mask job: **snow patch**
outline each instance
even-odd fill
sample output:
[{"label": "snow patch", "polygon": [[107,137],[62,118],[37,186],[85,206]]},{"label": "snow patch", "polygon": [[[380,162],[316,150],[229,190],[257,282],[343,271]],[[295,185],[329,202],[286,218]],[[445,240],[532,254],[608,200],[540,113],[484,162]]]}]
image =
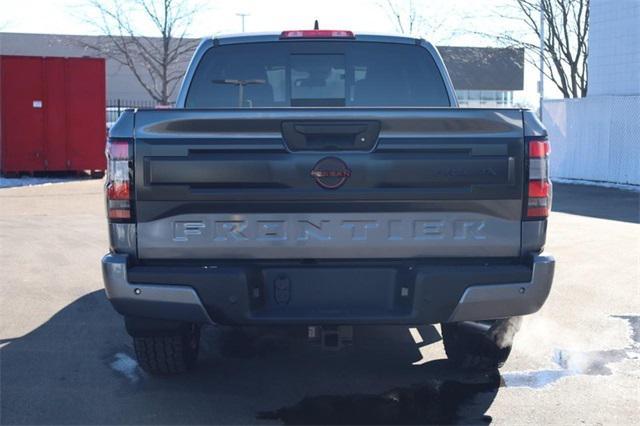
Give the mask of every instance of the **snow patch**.
[{"label": "snow patch", "polygon": [[115,360],[110,363],[110,367],[117,372],[123,375],[132,383],[137,383],[140,379],[140,374],[141,370],[139,369],[138,364],[134,359],[123,353],[118,353],[114,355]]},{"label": "snow patch", "polygon": [[570,372],[565,370],[543,370],[541,371],[533,371],[511,372],[503,373],[501,375],[506,387],[525,387],[535,389],[541,389],[564,377],[574,375]]},{"label": "snow patch", "polygon": [[19,187],[39,185],[48,185],[56,183],[63,183],[80,180],[81,178],[76,176],[70,177],[36,177],[24,176],[26,177],[14,178],[10,178],[0,177],[0,188],[6,188]]}]

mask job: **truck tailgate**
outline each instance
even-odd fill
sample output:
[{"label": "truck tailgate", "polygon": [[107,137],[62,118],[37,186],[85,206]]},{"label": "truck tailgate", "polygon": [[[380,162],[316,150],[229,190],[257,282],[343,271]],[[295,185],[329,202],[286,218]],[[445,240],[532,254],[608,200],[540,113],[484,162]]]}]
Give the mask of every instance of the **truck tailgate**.
[{"label": "truck tailgate", "polygon": [[270,109],[196,110],[138,110],[135,115],[135,199],[139,258],[152,259],[303,259],[457,257],[504,257],[520,255],[524,162],[523,118],[521,110],[493,109],[411,108],[276,108]]}]

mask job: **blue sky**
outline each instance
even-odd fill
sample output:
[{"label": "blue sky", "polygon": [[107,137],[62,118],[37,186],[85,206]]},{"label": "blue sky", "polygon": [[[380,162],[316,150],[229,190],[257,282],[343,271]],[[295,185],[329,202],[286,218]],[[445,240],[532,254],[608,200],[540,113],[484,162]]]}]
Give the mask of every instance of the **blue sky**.
[{"label": "blue sky", "polygon": [[[398,31],[383,0],[195,0],[201,7],[201,12],[197,14],[189,30],[190,36],[199,37],[219,33],[240,33],[241,19],[236,13],[249,13],[245,21],[246,31],[255,32],[291,29],[311,28],[315,19],[319,20],[321,28],[346,29],[362,32],[394,33]],[[399,8],[406,8],[411,1],[424,18],[417,33],[436,44],[483,46],[494,45],[492,41],[476,34],[476,32],[491,32],[501,30],[510,26],[517,30],[517,23],[496,18],[496,14],[508,4],[510,0],[393,0]],[[85,20],[91,13],[84,0],[0,0],[0,30],[7,32],[51,33],[70,34],[97,34],[96,28]],[[527,65],[525,75],[525,92],[516,98],[533,106],[537,103],[536,85],[537,73],[533,67]],[[152,27],[140,24],[140,31],[154,36]]]}]

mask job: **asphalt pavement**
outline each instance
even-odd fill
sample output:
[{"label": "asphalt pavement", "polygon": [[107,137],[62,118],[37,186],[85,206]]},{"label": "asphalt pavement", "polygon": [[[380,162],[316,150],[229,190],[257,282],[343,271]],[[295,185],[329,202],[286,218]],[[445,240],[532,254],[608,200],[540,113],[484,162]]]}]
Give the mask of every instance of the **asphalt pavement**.
[{"label": "asphalt pavement", "polygon": [[149,377],[138,368],[121,318],[112,310],[103,293],[99,260],[108,247],[101,181],[83,181],[42,186],[0,189],[0,424],[372,424],[410,424],[476,423],[517,424],[634,424],[640,417],[640,205],[640,192],[562,184],[554,185],[554,210],[550,219],[547,250],[557,257],[556,277],[551,295],[541,312],[526,318],[509,361],[502,370],[473,376],[448,368],[437,326],[424,326],[412,331],[404,327],[357,327],[353,346],[337,351],[320,350],[293,329],[241,330],[208,327],[204,333],[199,365],[195,371],[176,377]]}]

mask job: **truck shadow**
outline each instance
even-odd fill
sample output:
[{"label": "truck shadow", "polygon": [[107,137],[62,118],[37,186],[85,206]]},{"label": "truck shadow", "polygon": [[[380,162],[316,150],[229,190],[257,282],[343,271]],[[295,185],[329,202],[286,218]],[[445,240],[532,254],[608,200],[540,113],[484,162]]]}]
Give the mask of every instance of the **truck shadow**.
[{"label": "truck shadow", "polygon": [[[492,419],[484,414],[491,404],[501,383],[500,373],[496,370],[484,374],[464,377],[431,379],[412,386],[395,388],[378,394],[324,395],[305,397],[294,405],[258,413],[257,418],[278,420],[287,425],[317,425],[321,424],[332,425],[390,425],[451,424],[462,422],[467,423],[490,423]],[[442,360],[426,364],[424,368],[431,369],[433,373],[447,370],[446,361]]]},{"label": "truck shadow", "polygon": [[[423,360],[421,365],[412,365],[422,357],[421,352],[405,327],[363,327],[355,330],[355,345],[338,351],[326,351],[308,343],[304,335],[293,329],[244,330],[240,332],[225,328],[206,327],[198,369],[184,375],[171,377],[150,377],[138,368],[121,319],[111,308],[102,291],[95,291],[80,298],[57,313],[41,326],[24,336],[0,340],[0,385],[2,389],[1,410],[3,424],[369,424],[412,424],[475,423],[491,420],[485,414],[497,394],[501,379],[497,371],[471,376],[451,370],[445,360]],[[434,327],[420,327],[424,346],[439,341],[439,335]],[[434,359],[440,356],[436,346],[431,346]]]},{"label": "truck shadow", "polygon": [[575,184],[553,183],[553,196],[552,211],[612,220],[635,223],[640,223],[640,192],[627,190]]}]

